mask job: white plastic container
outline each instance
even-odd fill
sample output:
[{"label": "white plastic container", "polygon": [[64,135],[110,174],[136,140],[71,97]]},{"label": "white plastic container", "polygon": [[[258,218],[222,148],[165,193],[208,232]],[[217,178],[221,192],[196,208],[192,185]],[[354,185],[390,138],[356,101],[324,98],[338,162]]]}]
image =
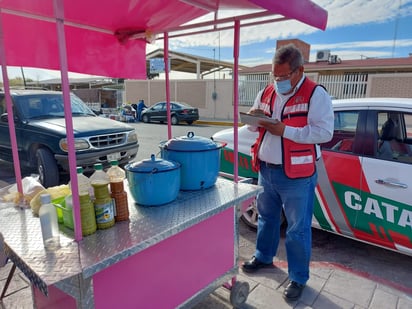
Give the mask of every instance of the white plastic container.
[{"label": "white plastic container", "polygon": [[[83,174],[83,168],[80,166],[78,166],[76,170],[77,172],[77,180],[78,184],[79,196],[85,195],[88,194],[90,195],[94,192],[92,192],[91,183],[89,178]],[[71,190],[71,182],[69,182],[69,186]]]},{"label": "white plastic container", "polygon": [[109,184],[110,180],[109,176],[104,172],[102,164],[98,163],[94,164],[94,166],[95,171],[94,172],[90,177],[90,182],[92,186],[94,185],[98,185]]},{"label": "white plastic container", "polygon": [[111,167],[106,172],[109,177],[110,181],[110,183],[123,182],[126,176],[125,175],[125,171],[121,168],[118,165],[118,161],[114,160],[109,163],[111,163]]},{"label": "white plastic container", "polygon": [[40,221],[43,241],[44,245],[46,249],[56,249],[60,246],[60,242],[58,221],[57,212],[55,206],[51,202],[51,198],[50,194],[41,194],[40,196],[41,202],[41,206],[39,212]]}]

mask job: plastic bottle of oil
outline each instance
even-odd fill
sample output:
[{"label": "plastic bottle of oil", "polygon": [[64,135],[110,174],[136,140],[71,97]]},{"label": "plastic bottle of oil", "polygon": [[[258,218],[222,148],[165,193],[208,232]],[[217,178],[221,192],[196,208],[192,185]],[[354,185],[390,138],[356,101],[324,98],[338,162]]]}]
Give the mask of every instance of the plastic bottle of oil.
[{"label": "plastic bottle of oil", "polygon": [[129,214],[127,194],[124,189],[125,171],[117,165],[119,161],[115,160],[111,162],[111,167],[107,171],[110,181],[110,186],[111,196],[114,200],[116,212],[115,217],[115,222],[121,221],[125,221],[129,219]]},{"label": "plastic bottle of oil", "polygon": [[90,178],[91,184],[93,188],[94,194],[94,206],[96,219],[97,229],[104,229],[109,228],[113,226],[115,222],[114,215],[114,209],[112,199],[109,192],[109,186],[110,180],[108,175],[103,171],[103,165],[97,162],[94,166],[95,171]]}]

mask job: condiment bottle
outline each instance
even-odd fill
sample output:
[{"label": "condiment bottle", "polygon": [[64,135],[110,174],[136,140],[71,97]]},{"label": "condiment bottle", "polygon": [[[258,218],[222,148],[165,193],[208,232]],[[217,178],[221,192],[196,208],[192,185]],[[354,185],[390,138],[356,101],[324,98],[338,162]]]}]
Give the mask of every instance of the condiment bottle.
[{"label": "condiment bottle", "polygon": [[58,221],[57,212],[55,206],[51,202],[51,195],[47,193],[47,194],[40,194],[41,205],[39,211],[39,215],[41,227],[43,242],[46,249],[56,249],[60,246],[60,242]]},{"label": "condiment bottle", "polygon": [[115,219],[116,222],[120,221],[124,221],[129,219],[129,214],[127,194],[124,190],[124,186],[125,172],[123,169],[118,166],[118,161],[116,160],[111,161],[111,167],[107,171],[110,181],[110,186],[111,196],[114,200],[116,210]]},{"label": "condiment bottle", "polygon": [[[83,174],[83,168],[80,166],[76,167],[77,177],[78,186],[79,196],[86,195],[90,195],[91,191],[91,183],[89,178]],[[71,190],[71,182],[69,182],[69,186]]]},{"label": "condiment bottle", "polygon": [[[79,196],[80,210],[81,221],[82,233],[83,236],[87,236],[95,233],[97,228],[96,221],[94,206],[93,202],[92,202],[89,194],[84,194]],[[65,199],[66,208],[72,208],[72,195],[68,195]]]},{"label": "condiment bottle", "polygon": [[[93,234],[97,230],[95,212],[93,203],[90,196],[91,190],[91,182],[89,178],[83,174],[83,169],[80,165],[77,168],[77,176],[79,196],[80,209],[81,217],[82,235],[85,236]],[[66,207],[68,208],[72,207],[72,195],[66,197]]]},{"label": "condiment bottle", "polygon": [[104,229],[109,228],[113,226],[115,222],[114,215],[114,209],[111,197],[109,191],[109,184],[110,180],[108,175],[103,171],[103,165],[97,162],[94,166],[95,172],[91,175],[90,179],[94,192],[94,206],[96,219],[97,229]]}]

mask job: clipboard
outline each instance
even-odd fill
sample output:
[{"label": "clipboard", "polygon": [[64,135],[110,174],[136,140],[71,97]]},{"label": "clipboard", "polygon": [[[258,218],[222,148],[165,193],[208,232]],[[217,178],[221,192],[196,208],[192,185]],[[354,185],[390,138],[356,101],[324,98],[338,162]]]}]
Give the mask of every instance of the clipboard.
[{"label": "clipboard", "polygon": [[279,122],[278,120],[270,118],[266,116],[262,116],[252,115],[247,113],[241,112],[239,112],[240,116],[240,119],[243,124],[246,124],[255,126],[259,126],[259,121],[263,121],[273,123],[275,124]]}]

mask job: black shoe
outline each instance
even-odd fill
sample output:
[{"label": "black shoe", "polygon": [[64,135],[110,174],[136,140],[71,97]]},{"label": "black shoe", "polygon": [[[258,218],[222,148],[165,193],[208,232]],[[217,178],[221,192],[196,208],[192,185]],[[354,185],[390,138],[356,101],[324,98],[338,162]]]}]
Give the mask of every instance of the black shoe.
[{"label": "black shoe", "polygon": [[305,286],[304,284],[300,284],[296,282],[292,281],[290,281],[283,293],[283,298],[288,301],[295,301],[299,299]]},{"label": "black shoe", "polygon": [[254,255],[250,260],[243,263],[242,268],[244,272],[254,272],[262,268],[264,268],[273,267],[273,263],[266,263],[260,262]]}]

